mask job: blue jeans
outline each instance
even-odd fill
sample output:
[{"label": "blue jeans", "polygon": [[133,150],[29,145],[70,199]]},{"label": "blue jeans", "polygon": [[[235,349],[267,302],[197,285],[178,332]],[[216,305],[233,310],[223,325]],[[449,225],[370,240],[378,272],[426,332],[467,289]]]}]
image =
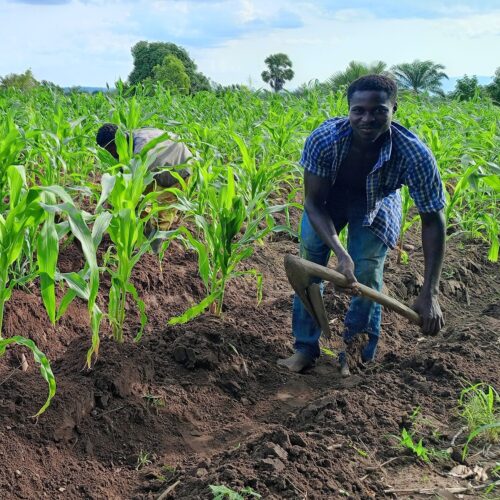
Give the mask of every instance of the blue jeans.
[{"label": "blue jeans", "polygon": [[[388,247],[367,227],[363,226],[366,202],[364,198],[357,203],[352,200],[348,203],[340,205],[334,210],[332,217],[335,227],[338,233],[348,224],[348,241],[347,250],[354,262],[356,279],[363,284],[380,291],[383,284],[383,268]],[[381,306],[369,299],[355,296],[351,301],[345,320],[344,341],[349,342],[358,333],[368,333],[369,341],[362,354],[364,361],[372,360],[375,355],[380,332],[381,314]],[[315,359],[320,356],[319,341],[321,331],[314,320],[304,307],[299,297],[295,295],[293,303],[292,330],[295,340],[294,346],[295,350]],[[331,251],[323,242],[314,230],[305,211],[301,223],[301,235],[300,254],[302,258],[324,266],[328,264]],[[320,283],[320,278],[313,282]]]}]

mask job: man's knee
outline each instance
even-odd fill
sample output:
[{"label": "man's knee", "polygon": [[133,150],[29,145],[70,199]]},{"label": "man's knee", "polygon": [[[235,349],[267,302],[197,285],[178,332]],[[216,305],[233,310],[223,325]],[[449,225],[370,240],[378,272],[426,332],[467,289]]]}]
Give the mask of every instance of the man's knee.
[{"label": "man's knee", "polygon": [[383,260],[381,263],[379,259],[363,259],[355,263],[355,275],[357,280],[361,283],[372,288],[379,289],[381,288],[383,279]]}]

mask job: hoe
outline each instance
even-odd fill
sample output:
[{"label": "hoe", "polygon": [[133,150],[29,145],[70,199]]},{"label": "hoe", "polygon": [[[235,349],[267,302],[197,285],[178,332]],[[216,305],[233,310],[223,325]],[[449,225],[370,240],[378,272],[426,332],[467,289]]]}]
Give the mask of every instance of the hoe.
[{"label": "hoe", "polygon": [[[344,275],[336,271],[287,253],[284,260],[287,277],[294,290],[300,298],[306,309],[321,329],[323,335],[327,338],[332,337],[323,300],[321,294],[319,284],[311,282],[313,278],[329,281],[340,287],[346,287],[348,283]],[[406,318],[412,323],[421,326],[421,319],[418,314],[407,306],[392,298],[360,283],[356,283],[355,289],[360,294],[392,310]]]}]

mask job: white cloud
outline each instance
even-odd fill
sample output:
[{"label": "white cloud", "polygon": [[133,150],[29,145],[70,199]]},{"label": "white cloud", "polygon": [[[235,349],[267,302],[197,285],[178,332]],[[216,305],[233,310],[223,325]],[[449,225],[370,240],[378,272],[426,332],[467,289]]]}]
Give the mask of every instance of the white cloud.
[{"label": "white cloud", "polygon": [[415,59],[429,59],[444,64],[449,75],[477,74],[492,75],[498,63],[492,55],[500,53],[500,9],[493,9],[499,0],[484,0],[480,4],[468,0],[424,0],[418,3],[401,0],[393,9],[386,8],[390,0],[381,0],[375,4],[366,0],[274,0],[133,0],[0,0],[0,16],[2,23],[0,34],[0,75],[12,72],[22,72],[30,66],[37,78],[51,80],[62,85],[103,85],[107,82],[112,83],[119,77],[126,79],[132,68],[131,48],[138,40],[169,41],[183,45],[195,59],[200,69],[214,80],[223,83],[245,83],[250,75],[256,86],[264,85],[260,78],[265,58],[271,53],[286,52],[292,60],[296,74],[292,87],[315,78],[322,80],[344,67],[352,60],[370,61],[383,60],[390,65]]}]

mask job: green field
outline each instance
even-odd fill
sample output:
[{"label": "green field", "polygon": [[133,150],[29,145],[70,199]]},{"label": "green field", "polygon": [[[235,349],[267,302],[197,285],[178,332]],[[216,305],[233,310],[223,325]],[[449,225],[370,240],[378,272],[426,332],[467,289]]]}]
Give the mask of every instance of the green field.
[{"label": "green field", "polygon": [[[1,329],[4,304],[13,289],[40,277],[42,298],[50,318],[55,323],[75,296],[87,299],[92,320],[92,348],[88,355],[88,364],[99,346],[99,326],[103,313],[96,304],[100,273],[111,273],[114,285],[107,313],[117,341],[122,341],[125,296],[131,292],[142,312],[144,306],[130,283],[131,269],[152,241],[143,234],[144,225],[160,208],[155,198],[141,194],[151,179],[143,158],[133,158],[130,149],[124,143],[119,163],[95,145],[95,133],[103,121],[118,123],[124,132],[148,125],[175,132],[200,158],[187,187],[175,191],[184,222],[194,222],[195,230],[181,226],[163,236],[166,242],[176,237],[198,252],[200,274],[206,287],[207,299],[172,321],[187,321],[214,303],[219,315],[221,311],[226,281],[242,274],[237,265],[252,254],[252,246],[272,231],[297,231],[288,223],[277,224],[273,215],[281,211],[287,216],[291,206],[300,206],[301,172],[298,162],[305,137],[328,117],[346,115],[347,105],[343,95],[308,92],[301,96],[246,92],[200,93],[189,97],[173,96],[160,88],[130,97],[123,88],[112,94],[59,93],[45,89],[26,93],[13,90],[0,94],[0,153],[2,200],[0,319]],[[435,155],[447,193],[446,221],[449,238],[463,235],[488,242],[488,259],[498,261],[500,169],[499,108],[486,101],[457,102],[408,96],[402,97],[396,120],[423,138]],[[63,276],[57,271],[57,249],[69,236],[80,239],[88,263],[78,276]],[[98,241],[108,232],[115,246],[107,255],[108,265],[98,268],[95,255]],[[403,188],[404,218],[401,237],[418,218],[412,216],[412,201]],[[55,282],[65,282],[69,290],[60,304],[55,301]],[[261,287],[258,269],[244,271],[253,274]],[[143,312],[142,325],[148,320]]]}]

